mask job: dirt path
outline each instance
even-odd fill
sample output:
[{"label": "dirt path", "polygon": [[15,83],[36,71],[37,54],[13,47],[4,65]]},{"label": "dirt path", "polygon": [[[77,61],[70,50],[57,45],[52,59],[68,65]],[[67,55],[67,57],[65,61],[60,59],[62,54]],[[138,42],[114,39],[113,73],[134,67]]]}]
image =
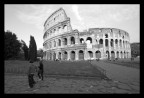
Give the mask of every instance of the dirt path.
[{"label": "dirt path", "polygon": [[48,77],[43,80],[45,81],[38,81],[34,88],[32,89],[28,88],[27,76],[17,75],[10,75],[6,74],[5,77],[5,93],[27,93],[25,94],[34,93],[48,93],[46,94],[53,93],[88,93],[104,94],[111,93],[124,93],[128,94],[135,93],[139,93],[139,89],[135,88],[137,87],[132,87],[128,85],[122,83],[111,81],[102,80],[90,79],[84,79],[64,78]]},{"label": "dirt path", "polygon": [[106,73],[107,77],[111,79],[116,82],[122,83],[128,85],[132,88],[134,88],[138,90],[140,89],[140,70],[135,68],[127,67],[114,64],[107,63],[102,61],[98,62],[96,61],[94,61],[92,62],[93,66],[97,66],[100,67],[106,71]]}]

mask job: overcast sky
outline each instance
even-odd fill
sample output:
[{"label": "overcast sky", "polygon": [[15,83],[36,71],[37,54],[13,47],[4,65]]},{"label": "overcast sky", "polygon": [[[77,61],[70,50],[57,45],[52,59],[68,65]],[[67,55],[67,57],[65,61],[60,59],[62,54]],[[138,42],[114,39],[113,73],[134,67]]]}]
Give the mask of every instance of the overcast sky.
[{"label": "overcast sky", "polygon": [[67,4],[69,5],[63,4],[57,4],[53,5],[47,4],[49,5],[43,4],[37,4],[33,5],[27,4],[18,4],[14,5],[10,4],[6,4],[5,7],[5,21],[5,31],[9,30],[16,34],[19,40],[24,40],[29,47],[30,35],[34,36],[35,40],[37,44],[37,49],[42,48],[43,48],[43,33],[44,35],[43,29],[44,29],[43,25],[46,20],[53,12],[61,7],[64,9],[68,17],[70,17],[72,29],[77,29],[80,31],[91,28],[118,28],[124,30],[128,32],[130,36],[130,42],[140,42],[140,6],[137,4],[128,4],[130,5],[124,4],[120,4],[116,5],[112,4],[113,5],[108,4],[102,5],[104,4],[88,4],[84,5],[80,4],[81,5],[73,4]]}]

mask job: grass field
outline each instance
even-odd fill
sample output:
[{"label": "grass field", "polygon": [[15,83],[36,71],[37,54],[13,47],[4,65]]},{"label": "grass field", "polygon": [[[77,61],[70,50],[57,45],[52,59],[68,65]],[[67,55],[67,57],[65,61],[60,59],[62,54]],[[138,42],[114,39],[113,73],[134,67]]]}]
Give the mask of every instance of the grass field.
[{"label": "grass field", "polygon": [[[87,61],[79,61],[75,62],[61,61],[63,62],[55,61],[56,62],[52,61],[43,61],[44,67],[44,75],[56,75],[73,76],[77,76],[98,77],[105,78],[106,76],[99,70],[95,67],[94,67]],[[12,60],[7,60],[9,61],[5,61],[5,73],[10,73],[23,74],[27,74],[27,72],[29,65],[30,65],[28,61],[24,61]],[[37,65],[40,63],[36,62],[33,64]]]},{"label": "grass field", "polygon": [[129,59],[120,59],[115,61],[111,61],[105,60],[105,62],[110,63],[111,63],[124,66],[135,68],[139,69],[140,67],[140,59],[139,58],[135,58],[135,59],[136,60],[132,61]]}]

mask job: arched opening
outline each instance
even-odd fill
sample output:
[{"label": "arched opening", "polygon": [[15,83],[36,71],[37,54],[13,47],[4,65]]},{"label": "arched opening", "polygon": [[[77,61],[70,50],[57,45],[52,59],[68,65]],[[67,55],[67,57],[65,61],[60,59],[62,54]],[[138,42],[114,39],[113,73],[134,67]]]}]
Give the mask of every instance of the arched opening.
[{"label": "arched opening", "polygon": [[107,49],[106,54],[107,59],[111,58],[110,57],[109,52]]},{"label": "arched opening", "polygon": [[58,39],[58,46],[61,46],[61,41],[62,40]]},{"label": "arched opening", "polygon": [[67,45],[67,38],[64,38],[64,45]]},{"label": "arched opening", "polygon": [[89,57],[89,59],[93,58],[93,52],[92,51],[88,51]]},{"label": "arched opening", "polygon": [[71,44],[75,44],[75,38],[73,37],[71,37]]},{"label": "arched opening", "polygon": [[123,54],[121,50],[121,58],[123,58]]},{"label": "arched opening", "polygon": [[71,60],[75,60],[75,51],[71,51]]},{"label": "arched opening", "polygon": [[111,51],[111,59],[114,60],[115,59],[115,55],[114,51]]},{"label": "arched opening", "polygon": [[124,50],[124,58],[126,58],[126,54]]},{"label": "arched opening", "polygon": [[79,60],[84,60],[84,53],[81,49],[79,52]]},{"label": "arched opening", "polygon": [[113,39],[112,38],[110,43],[112,48],[113,46]]},{"label": "arched opening", "polygon": [[119,58],[119,52],[117,50],[117,58]]},{"label": "arched opening", "polygon": [[118,39],[115,39],[115,42],[117,48],[118,46]]},{"label": "arched opening", "polygon": [[64,28],[64,32],[67,32],[67,25],[64,25],[63,30]]},{"label": "arched opening", "polygon": [[105,38],[108,38],[108,34],[105,34]]},{"label": "arched opening", "polygon": [[58,55],[58,59],[61,60],[61,52],[59,52]]},{"label": "arched opening", "polygon": [[105,46],[108,47],[108,39],[105,39]]},{"label": "arched opening", "polygon": [[82,38],[80,38],[80,43],[84,43],[84,39]]},{"label": "arched opening", "polygon": [[99,58],[97,59],[101,58],[101,52],[99,50],[95,52],[96,54],[96,58]]},{"label": "arched opening", "polygon": [[53,60],[56,60],[56,53],[54,51],[53,56]]},{"label": "arched opening", "polygon": [[65,51],[64,50],[63,60],[67,60],[68,57],[68,53]]},{"label": "arched opening", "polygon": [[103,39],[100,39],[99,42],[99,44],[103,44]]},{"label": "arched opening", "polygon": [[91,37],[87,37],[86,41],[90,41],[88,42],[92,43],[92,38]]}]

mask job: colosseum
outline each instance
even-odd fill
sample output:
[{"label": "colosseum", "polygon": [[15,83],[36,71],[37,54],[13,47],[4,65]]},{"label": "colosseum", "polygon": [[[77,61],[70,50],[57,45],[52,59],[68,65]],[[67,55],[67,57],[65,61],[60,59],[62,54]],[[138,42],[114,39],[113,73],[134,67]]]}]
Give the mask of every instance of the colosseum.
[{"label": "colosseum", "polygon": [[82,32],[80,32],[77,30],[73,30],[71,26],[70,20],[69,16],[68,18],[65,11],[62,7],[51,14],[47,19],[44,24],[44,33],[43,37],[44,41],[43,46],[44,53],[43,58],[46,60],[53,60],[57,59],[62,60],[87,60],[92,59],[90,60],[101,59],[112,59],[121,58],[119,59],[131,58],[130,38],[129,34],[125,31],[120,29],[114,28],[89,28],[89,30],[86,30]]}]

